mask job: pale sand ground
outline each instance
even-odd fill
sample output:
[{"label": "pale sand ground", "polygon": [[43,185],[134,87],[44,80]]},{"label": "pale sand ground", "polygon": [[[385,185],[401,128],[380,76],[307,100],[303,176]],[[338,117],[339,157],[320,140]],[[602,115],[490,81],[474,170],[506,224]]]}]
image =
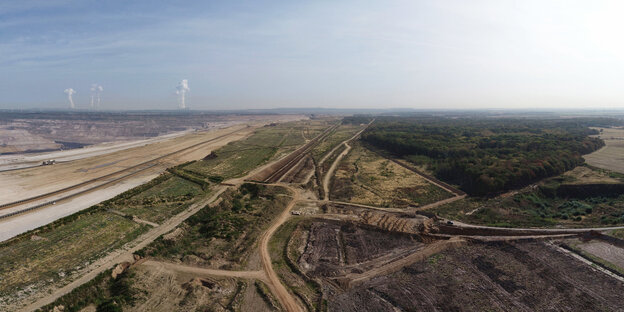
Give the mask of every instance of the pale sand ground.
[{"label": "pale sand ground", "polygon": [[[252,128],[244,124],[207,132],[195,132],[146,145],[111,152],[105,151],[97,155],[51,166],[44,166],[14,171],[0,172],[0,204],[11,202],[64,188],[126,168],[210,139],[238,130],[238,131],[195,149],[163,159],[155,166],[125,180],[79,196],[70,200],[65,201],[10,218],[0,220],[0,242],[29,230],[39,227],[113,197],[127,190],[153,179],[167,168],[184,162],[203,158],[212,151],[233,141],[241,139],[251,134],[256,128],[268,122],[298,120],[303,116],[279,116],[277,121],[274,115],[261,122],[256,119]],[[33,202],[21,206],[0,211],[2,215],[15,210],[19,210],[33,206],[39,202]],[[59,196],[63,196],[79,191],[78,189]],[[49,198],[40,202],[50,201]],[[98,182],[88,187],[102,183]]]},{"label": "pale sand ground", "polygon": [[142,184],[146,181],[155,177],[159,174],[152,173],[147,175],[139,175],[128,180],[123,181],[110,187],[69,200],[61,203],[36,210],[32,212],[5,219],[0,220],[0,241],[3,241],[22,233],[42,226],[96,204],[102,201],[113,197],[129,189]]},{"label": "pale sand ground", "polygon": [[0,171],[29,167],[36,165],[40,165],[43,160],[48,160],[52,159],[59,162],[76,160],[110,153],[122,150],[146,145],[170,139],[188,134],[193,131],[182,131],[148,139],[140,140],[116,142],[108,142],[85,147],[84,148],[50,152],[30,154],[4,155],[0,156]]},{"label": "pale sand ground", "polygon": [[[193,133],[173,139],[142,146],[104,154],[49,166],[42,166],[15,171],[0,172],[0,204],[11,202],[54,191],[109,174],[154,159],[158,157],[228,133],[237,130],[244,130],[226,138],[240,138],[251,130],[241,125],[224,129],[207,132],[201,132]],[[206,156],[205,152],[210,150],[205,150],[194,158],[185,157],[180,159],[179,155],[171,158],[164,159],[160,162],[167,167],[186,161]],[[211,146],[224,140],[219,140],[206,146]]]}]

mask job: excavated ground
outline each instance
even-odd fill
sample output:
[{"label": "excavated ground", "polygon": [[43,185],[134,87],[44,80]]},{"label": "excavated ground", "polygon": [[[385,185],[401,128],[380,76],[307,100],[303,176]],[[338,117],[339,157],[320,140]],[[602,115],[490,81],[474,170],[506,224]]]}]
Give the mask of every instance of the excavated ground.
[{"label": "excavated ground", "polygon": [[228,307],[234,305],[235,297],[242,289],[240,289],[243,285],[232,278],[224,278],[204,276],[198,277],[194,274],[183,274],[171,271],[163,267],[154,267],[138,266],[133,269],[132,281],[133,289],[137,295],[136,303],[126,310],[139,312],[156,311],[202,311],[206,310],[217,311],[227,311]]},{"label": "excavated ground", "polygon": [[304,182],[309,174],[310,171],[314,169],[314,165],[312,157],[307,156],[299,162],[293,169],[286,174],[282,180],[282,182],[299,184]]},{"label": "excavated ground", "polygon": [[331,221],[319,221],[311,222],[308,231],[302,234],[304,238],[303,242],[305,246],[301,255],[298,260],[298,264],[304,273],[313,278],[337,278],[346,276],[350,274],[358,274],[401,258],[412,252],[421,248],[425,245],[420,237],[416,235],[401,234],[391,233],[347,222]]},{"label": "excavated ground", "polygon": [[521,243],[476,243],[462,247],[449,249],[420,262],[410,265],[395,273],[374,278],[345,292],[334,289],[328,297],[330,311],[361,311],[362,306],[371,311],[575,311],[621,311],[624,284],[606,275],[542,242],[525,242]]},{"label": "excavated ground", "polygon": [[360,208],[346,204],[328,203],[322,207],[323,211],[328,214],[332,214],[342,219],[346,219],[382,230],[401,233],[416,234],[428,233],[431,229],[433,225],[433,219],[420,215],[414,215],[393,213],[389,213],[379,210]]}]

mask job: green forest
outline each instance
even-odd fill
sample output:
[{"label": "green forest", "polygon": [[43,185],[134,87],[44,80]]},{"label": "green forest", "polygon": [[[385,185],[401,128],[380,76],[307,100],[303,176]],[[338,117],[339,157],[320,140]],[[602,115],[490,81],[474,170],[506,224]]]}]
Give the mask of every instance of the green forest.
[{"label": "green forest", "polygon": [[583,163],[582,155],[593,152],[605,145],[601,139],[588,136],[600,132],[588,126],[603,126],[615,123],[615,120],[600,118],[593,119],[585,118],[559,119],[485,118],[406,117],[384,117],[378,119],[362,134],[362,140],[376,148],[383,150],[395,156],[404,158],[418,165],[425,165],[440,179],[458,186],[471,195],[485,195],[499,193],[507,190],[524,186],[544,178],[560,174]]}]

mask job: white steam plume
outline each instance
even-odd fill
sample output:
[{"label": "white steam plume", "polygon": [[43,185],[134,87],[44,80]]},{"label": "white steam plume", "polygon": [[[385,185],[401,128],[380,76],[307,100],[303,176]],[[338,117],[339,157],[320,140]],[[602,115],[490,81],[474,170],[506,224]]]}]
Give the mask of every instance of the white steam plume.
[{"label": "white steam plume", "polygon": [[101,94],[103,90],[103,86],[96,84],[92,84],[91,87],[91,100],[90,104],[92,109],[96,108],[98,109],[100,108],[101,100]]},{"label": "white steam plume", "polygon": [[184,79],[178,84],[176,94],[179,95],[179,108],[182,109],[186,109],[186,102],[185,104],[186,93],[191,90],[188,86],[188,80]]},{"label": "white steam plume", "polygon": [[68,97],[68,99],[70,106],[71,109],[74,109],[75,107],[72,96],[72,95],[77,92],[72,88],[68,88],[64,90],[64,93],[66,93]]}]

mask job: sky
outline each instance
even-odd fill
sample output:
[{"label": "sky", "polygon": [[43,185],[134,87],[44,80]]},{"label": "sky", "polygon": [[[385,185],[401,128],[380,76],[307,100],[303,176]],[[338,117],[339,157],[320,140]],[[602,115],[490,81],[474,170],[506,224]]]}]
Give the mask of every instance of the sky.
[{"label": "sky", "polygon": [[330,1],[161,1],[21,0],[0,2],[0,109],[31,108],[65,108],[70,106],[64,89],[75,89],[73,99],[78,110],[89,108],[91,84],[103,86],[101,109],[174,109],[179,106],[175,87],[184,79],[188,80],[187,106],[192,109],[240,109],[286,107],[452,109],[510,108],[514,109],[561,108],[624,109],[624,17],[624,1],[444,0],[374,1],[358,0]]}]

